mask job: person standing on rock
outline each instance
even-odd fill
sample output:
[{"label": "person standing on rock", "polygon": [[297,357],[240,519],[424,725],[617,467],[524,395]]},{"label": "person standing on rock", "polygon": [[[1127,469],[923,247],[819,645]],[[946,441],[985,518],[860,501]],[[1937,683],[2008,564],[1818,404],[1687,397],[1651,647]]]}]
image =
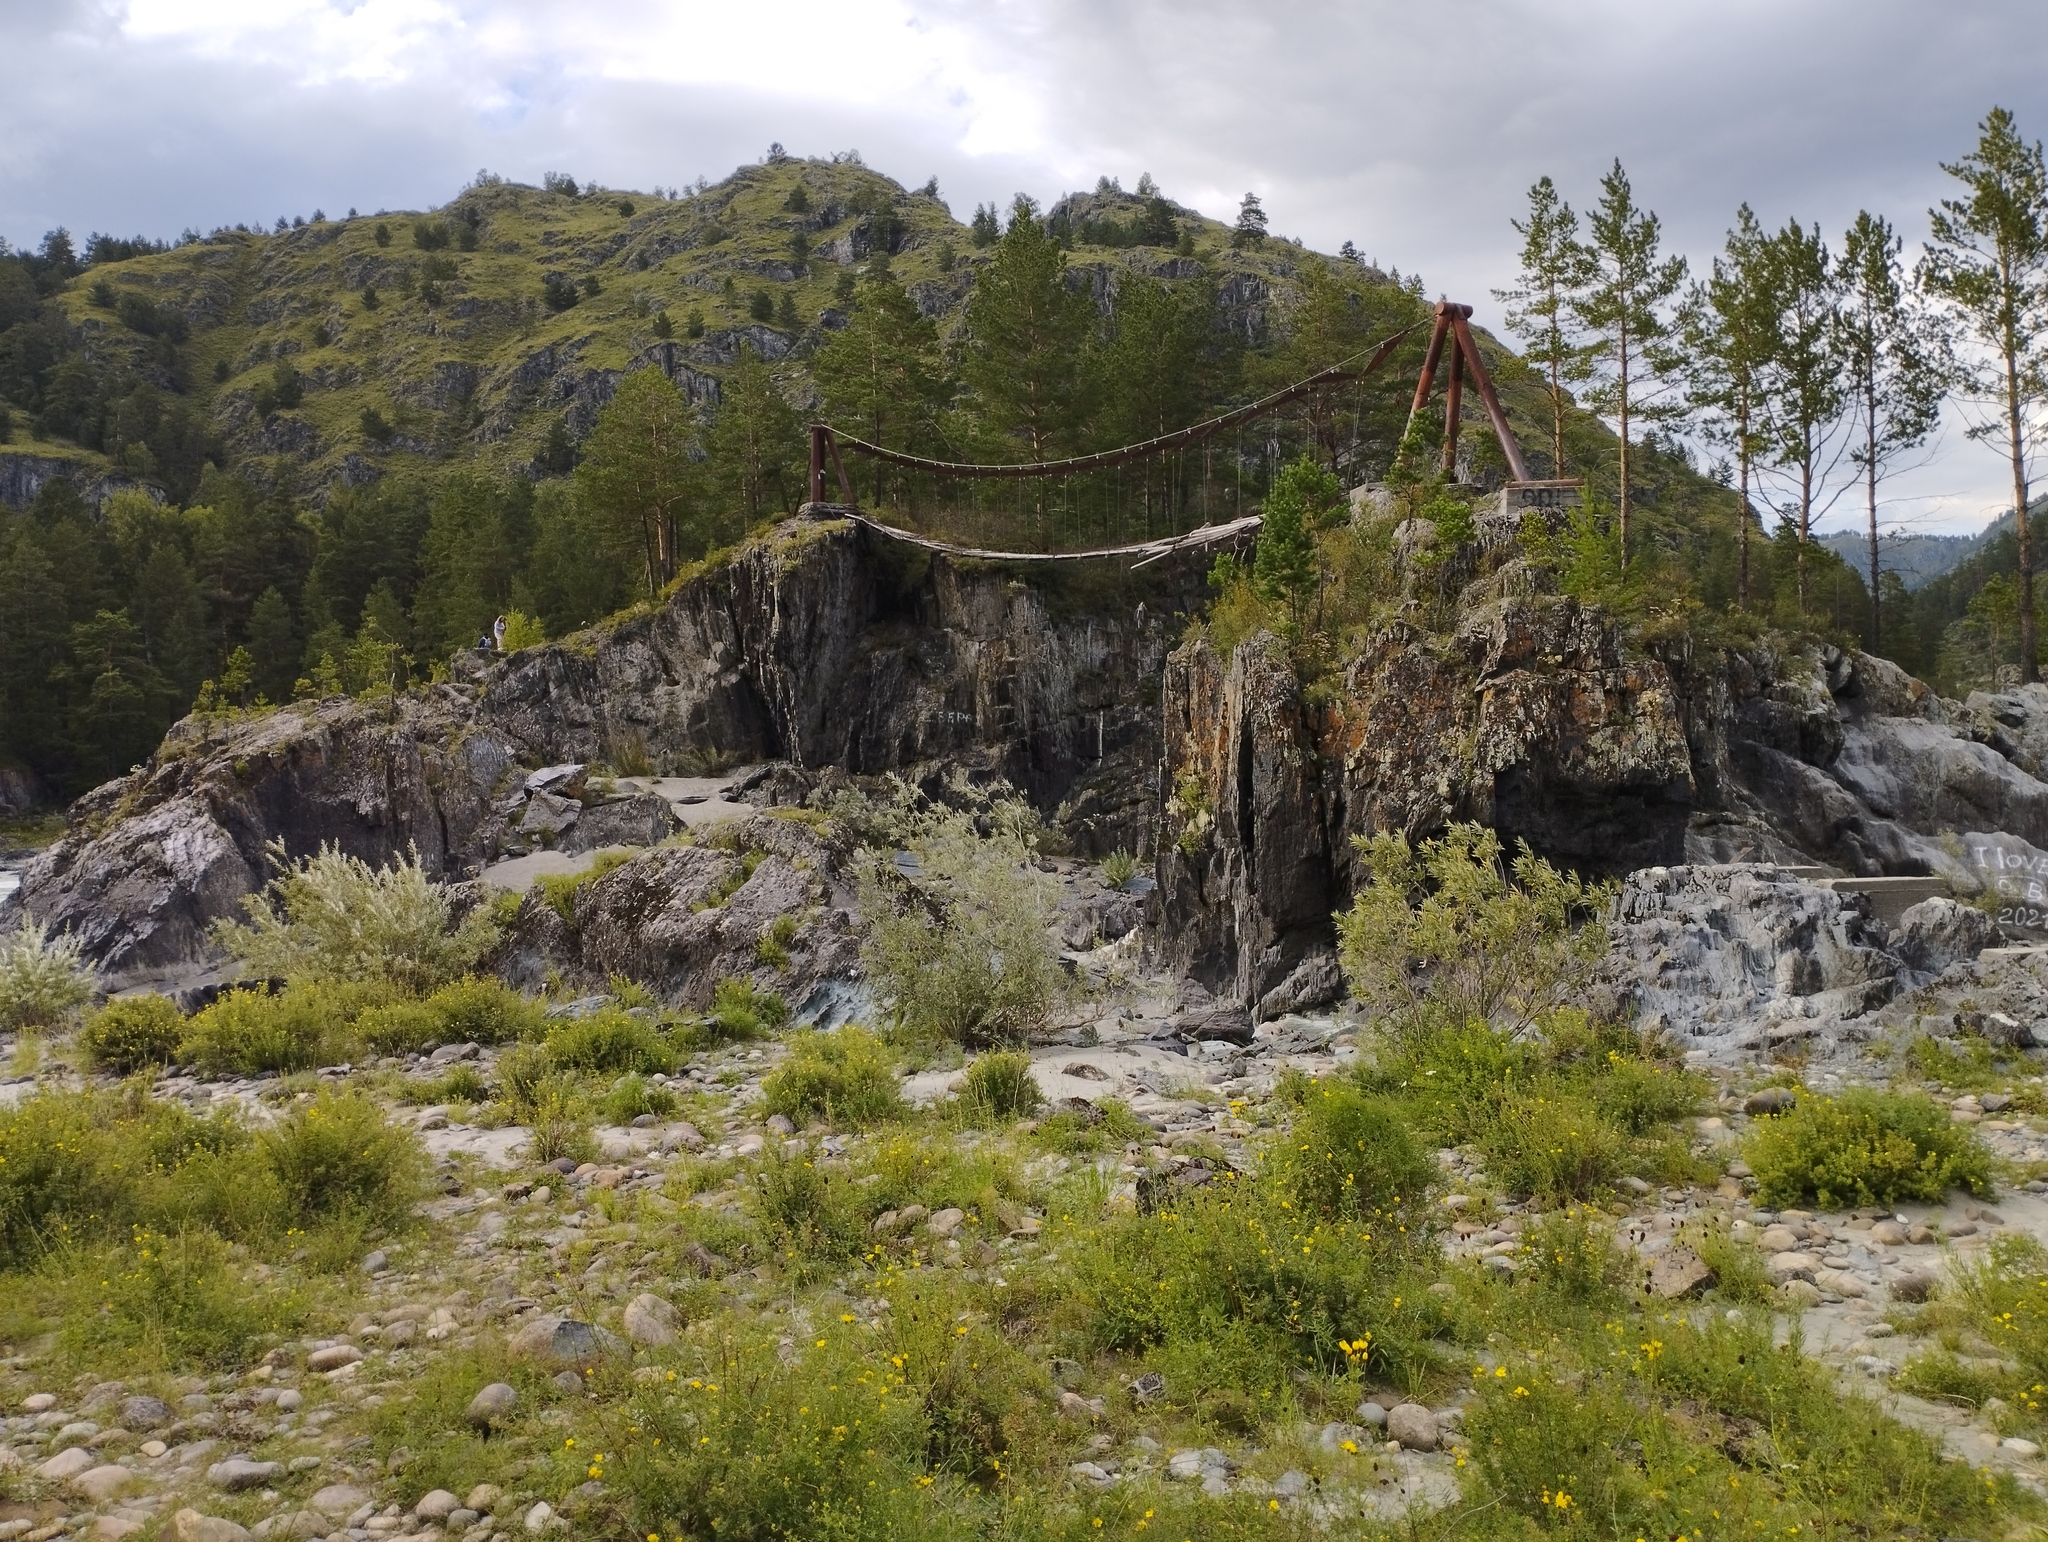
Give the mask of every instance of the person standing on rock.
[{"label": "person standing on rock", "polygon": [[505,636],[507,629],[507,618],[501,614],[492,625],[492,642],[495,650],[501,653],[505,651]]}]

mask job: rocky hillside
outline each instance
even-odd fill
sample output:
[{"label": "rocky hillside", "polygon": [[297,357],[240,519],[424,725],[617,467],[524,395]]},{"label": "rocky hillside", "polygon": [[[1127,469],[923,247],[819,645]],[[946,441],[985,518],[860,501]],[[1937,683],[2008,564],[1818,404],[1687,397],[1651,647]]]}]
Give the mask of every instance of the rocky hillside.
[{"label": "rocky hillside", "polygon": [[495,663],[477,654],[456,681],[386,702],[333,698],[259,715],[185,719],[149,764],[74,804],[71,832],[33,862],[12,904],[78,934],[111,980],[182,979],[205,960],[204,930],[263,880],[269,841],[302,855],[329,841],[377,863],[415,847],[431,873],[453,881],[535,848],[647,842],[665,827],[626,807],[582,815],[573,840],[537,833],[522,787],[531,769],[571,761],[689,772],[778,760],[791,770],[759,798],[799,801],[827,773],[1003,781],[1052,814],[1078,850],[1099,854],[1146,845],[1157,756],[1156,684],[1175,634],[1202,594],[1199,558],[1158,563],[1137,575],[1061,576],[1029,582],[985,566],[912,558],[845,523],[793,522],[684,583],[662,608]]},{"label": "rocky hillside", "polygon": [[[886,253],[919,308],[951,335],[984,250],[933,189],[912,192],[856,162],[783,159],[740,169],[719,184],[676,198],[588,187],[573,194],[495,181],[472,186],[438,209],[319,220],[269,234],[229,229],[161,252],[96,264],[56,295],[63,325],[91,365],[126,369],[199,410],[204,453],[270,485],[301,493],[455,459],[499,474],[532,474],[557,423],[580,440],[623,370],[658,365],[699,401],[716,401],[720,376],[744,347],[793,364],[846,319],[852,274],[875,252]],[[1072,244],[1070,279],[1107,303],[1120,270],[1175,280],[1214,275],[1229,330],[1247,344],[1261,344],[1301,262],[1338,263],[1276,239],[1255,250],[1232,250],[1227,228],[1181,206],[1108,189],[1064,199],[1050,213]],[[111,446],[112,458],[20,433],[0,454],[0,494],[19,507],[58,469],[95,488],[112,478],[169,474]],[[1144,244],[1126,244],[1155,204],[1154,224]],[[279,391],[279,366],[288,364],[299,384]]]}]

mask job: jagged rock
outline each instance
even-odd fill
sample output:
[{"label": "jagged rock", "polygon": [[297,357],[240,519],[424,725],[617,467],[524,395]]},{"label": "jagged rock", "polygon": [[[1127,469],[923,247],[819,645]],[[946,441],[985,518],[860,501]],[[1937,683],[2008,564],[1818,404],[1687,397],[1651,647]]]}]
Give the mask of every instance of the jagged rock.
[{"label": "jagged rock", "polygon": [[[826,909],[847,858],[846,838],[836,827],[764,812],[741,821],[733,832],[735,851],[707,845],[654,848],[575,889],[572,921],[566,923],[538,892],[527,896],[500,960],[500,970],[516,983],[537,987],[550,968],[597,983],[622,973],[688,1005],[707,1006],[719,978],[746,978],[799,1004],[825,979],[853,971],[859,953],[846,911]],[[769,969],[761,961],[761,938],[785,915],[799,917],[800,926],[785,946],[788,964]]]},{"label": "jagged rock", "polygon": [[522,835],[534,836],[550,842],[560,837],[580,820],[583,806],[577,800],[546,792],[538,792],[528,798],[517,828]]},{"label": "jagged rock", "polygon": [[1627,877],[1617,898],[1608,973],[1617,990],[1632,994],[1642,1019],[1690,1044],[1724,1052],[1744,1050],[1788,1031],[1831,1032],[1885,1004],[1897,989],[1901,963],[1888,949],[1883,925],[1870,920],[1861,897],[1807,883],[1771,866],[1732,866],[1648,868]]},{"label": "jagged rock", "polygon": [[1567,599],[1539,596],[1502,599],[1465,618],[1452,651],[1405,622],[1371,638],[1327,705],[1309,706],[1279,640],[1261,634],[1224,660],[1198,638],[1168,660],[1162,702],[1167,753],[1159,781],[1166,814],[1156,861],[1163,946],[1168,962],[1265,1017],[1320,1004],[1340,993],[1330,914],[1345,903],[1354,882],[1351,836],[1387,831],[1425,837],[1452,819],[1476,819],[1528,840],[1551,856],[1608,871],[1681,855],[1694,786],[1680,700],[1662,663],[1626,658],[1617,632]]},{"label": "jagged rock", "polygon": [[[0,931],[23,909],[81,939],[88,958],[114,987],[187,980],[212,960],[205,932],[267,877],[266,842],[303,856],[325,841],[379,865],[415,846],[431,875],[465,877],[496,856],[507,794],[524,794],[525,767],[587,764],[631,743],[660,763],[713,755],[789,764],[788,785],[807,787],[821,768],[928,775],[946,762],[1009,780],[1046,811],[1059,811],[1084,854],[1143,846],[1157,749],[1157,711],[1148,704],[1175,622],[1202,598],[1204,555],[1161,561],[1123,584],[1115,604],[1075,614],[1054,586],[934,559],[906,589],[895,555],[853,524],[795,520],[680,587],[665,605],[582,641],[462,660],[457,681],[384,704],[338,697],[239,722],[185,719],[142,771],[106,784],[74,804],[70,832],[28,864],[20,890],[0,906]],[[530,802],[573,792],[573,779],[538,788]],[[636,809],[608,819],[655,821]]]},{"label": "jagged rock", "polygon": [[584,808],[578,820],[555,841],[555,849],[572,854],[615,846],[644,847],[653,846],[672,835],[678,823],[667,799],[651,793],[615,800]]},{"label": "jagged rock", "polygon": [[1955,964],[1972,960],[1999,936],[1993,918],[1983,910],[1936,896],[1909,907],[1902,916],[1898,933],[1893,939],[1893,949],[1909,968],[1936,975]]}]

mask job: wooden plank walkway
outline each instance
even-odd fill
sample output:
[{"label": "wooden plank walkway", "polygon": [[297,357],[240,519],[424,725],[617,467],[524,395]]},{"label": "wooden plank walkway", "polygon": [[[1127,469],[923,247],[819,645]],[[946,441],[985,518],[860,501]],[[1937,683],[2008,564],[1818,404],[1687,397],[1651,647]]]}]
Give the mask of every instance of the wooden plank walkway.
[{"label": "wooden plank walkway", "polygon": [[1137,557],[1132,567],[1140,567],[1184,551],[1226,543],[1259,530],[1263,517],[1251,514],[1217,525],[1203,526],[1176,536],[1119,546],[1058,553],[1005,551],[957,545],[889,525],[846,504],[808,503],[802,511],[816,519],[846,519],[891,540],[954,557],[1005,562],[1067,562]]}]

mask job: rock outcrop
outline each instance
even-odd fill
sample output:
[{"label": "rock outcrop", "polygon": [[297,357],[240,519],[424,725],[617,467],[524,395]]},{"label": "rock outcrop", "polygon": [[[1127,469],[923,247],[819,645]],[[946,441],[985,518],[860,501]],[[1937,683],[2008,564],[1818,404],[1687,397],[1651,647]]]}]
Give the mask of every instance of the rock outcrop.
[{"label": "rock outcrop", "polygon": [[[927,780],[959,771],[1014,784],[1057,821],[1083,853],[1144,847],[1158,744],[1153,689],[1171,639],[1202,594],[1199,556],[1162,562],[1136,575],[1023,574],[904,553],[845,522],[796,520],[687,579],[662,606],[621,623],[502,659],[463,655],[454,681],[393,701],[300,702],[256,719],[187,718],[139,771],[94,790],[72,807],[70,832],[26,867],[20,889],[0,909],[0,928],[23,909],[79,937],[108,984],[120,987],[187,977],[207,960],[206,930],[265,879],[271,842],[298,858],[328,842],[376,864],[413,849],[431,874],[467,878],[506,849],[550,845],[571,851],[658,838],[668,827],[654,802],[523,786],[533,767],[645,760],[666,771],[757,761]],[[598,966],[618,950],[586,938],[577,951]],[[695,882],[678,857],[676,893]],[[778,782],[746,796],[778,802]],[[675,971],[642,958],[657,978]]]},{"label": "rock outcrop", "polygon": [[1681,857],[1695,791],[1681,699],[1664,664],[1625,655],[1618,630],[1567,598],[1506,597],[1468,613],[1451,643],[1402,622],[1371,638],[1330,695],[1308,702],[1277,638],[1253,637],[1225,661],[1202,639],[1185,644],[1168,662],[1163,697],[1166,742],[1159,783],[1165,818],[1156,857],[1165,950],[1178,967],[1267,1017],[1334,998],[1340,987],[1330,918],[1353,890],[1352,837],[1392,831],[1420,839],[1454,820],[1477,820],[1572,865],[1610,873]]}]

